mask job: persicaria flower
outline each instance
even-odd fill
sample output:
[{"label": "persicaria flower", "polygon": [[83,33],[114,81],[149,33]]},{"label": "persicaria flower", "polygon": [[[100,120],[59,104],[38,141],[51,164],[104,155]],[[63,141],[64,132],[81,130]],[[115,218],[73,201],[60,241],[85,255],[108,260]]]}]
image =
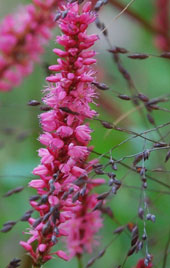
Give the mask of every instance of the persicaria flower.
[{"label": "persicaria flower", "polygon": [[81,142],[85,144],[89,142],[91,139],[91,135],[89,134],[93,131],[86,125],[81,125],[77,127],[75,131],[76,138]]},{"label": "persicaria flower", "polygon": [[[61,11],[67,14],[59,19],[59,26],[64,35],[57,37],[57,42],[64,47],[64,50],[58,49],[54,49],[54,53],[63,58],[58,59],[56,64],[48,68],[55,73],[46,78],[48,85],[43,102],[51,108],[51,110],[40,115],[40,120],[43,131],[39,138],[40,142],[47,148],[41,148],[38,152],[41,159],[41,164],[33,170],[33,174],[40,178],[30,182],[29,186],[35,188],[40,196],[40,201],[31,201],[30,204],[40,214],[37,219],[29,218],[30,228],[29,233],[31,237],[26,241],[29,245],[36,241],[38,246],[35,251],[28,250],[32,258],[35,265],[41,265],[50,259],[54,254],[63,259],[68,261],[68,255],[60,249],[56,252],[52,252],[52,248],[57,242],[60,237],[69,236],[66,226],[67,222],[69,221],[78,228],[84,228],[83,236],[77,234],[76,242],[81,253],[83,249],[82,243],[85,243],[86,250],[90,253],[92,244],[95,241],[94,236],[102,225],[99,212],[92,210],[97,201],[96,196],[90,193],[90,189],[104,181],[100,179],[93,183],[89,183],[90,178],[88,176],[91,164],[87,165],[87,160],[90,153],[90,147],[86,147],[91,139],[91,130],[85,122],[86,118],[92,118],[96,115],[95,111],[91,109],[89,105],[96,96],[95,90],[91,82],[95,81],[95,73],[92,68],[91,65],[97,61],[93,59],[95,52],[90,50],[85,51],[93,45],[98,38],[96,35],[88,35],[86,31],[88,27],[95,19],[95,14],[91,12],[91,4],[88,2],[81,7],[76,3],[68,4],[62,7]],[[80,185],[75,182],[83,177],[84,185]],[[67,239],[72,246],[72,236]],[[70,256],[74,255],[77,249],[74,248],[74,252]],[[77,228],[78,233],[82,232]],[[21,242],[22,246],[26,245]]]}]

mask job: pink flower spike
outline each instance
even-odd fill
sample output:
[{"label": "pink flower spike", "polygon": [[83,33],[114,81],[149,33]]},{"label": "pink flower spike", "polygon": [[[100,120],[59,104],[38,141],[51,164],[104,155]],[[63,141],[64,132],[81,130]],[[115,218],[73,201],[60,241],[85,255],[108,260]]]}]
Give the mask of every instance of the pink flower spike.
[{"label": "pink flower spike", "polygon": [[[39,179],[33,180],[28,185],[36,189],[40,199],[30,201],[30,205],[38,214],[38,219],[31,218],[29,231],[30,237],[28,240],[31,244],[34,240],[38,247],[32,252],[33,262],[38,265],[43,264],[49,260],[53,254],[67,261],[72,254],[68,257],[64,251],[60,250],[52,254],[52,248],[60,238],[64,236],[69,237],[68,251],[72,245],[73,253],[82,253],[84,249],[89,252],[91,252],[94,236],[101,226],[100,212],[96,211],[90,214],[96,204],[97,200],[95,195],[90,194],[90,190],[95,186],[88,177],[88,173],[90,169],[88,162],[91,148],[89,145],[92,130],[85,123],[87,118],[93,118],[97,113],[89,107],[96,95],[94,87],[91,82],[96,80],[92,65],[97,62],[93,58],[95,51],[83,51],[83,49],[90,48],[98,38],[95,34],[90,36],[86,33],[87,26],[95,20],[95,14],[90,11],[90,3],[86,3],[82,9],[77,3],[67,4],[61,7],[62,12],[66,11],[67,15],[59,18],[58,23],[63,35],[56,38],[57,42],[63,46],[63,50],[56,48],[53,52],[64,59],[58,58],[57,65],[50,66],[49,69],[56,73],[46,78],[49,83],[48,87],[45,91],[44,104],[50,107],[49,111],[41,113],[40,117],[40,121],[43,133],[40,135],[39,140],[45,147],[38,150],[41,164],[36,167],[33,171],[34,175],[39,176]],[[78,185],[75,183],[80,176],[89,182],[84,192],[83,185]],[[35,0],[37,5],[41,5],[46,9],[46,5],[53,0],[41,1]],[[71,226],[75,224],[74,231],[67,230],[67,224]],[[77,235],[83,229],[83,237]],[[72,237],[76,237],[76,246]],[[80,195],[81,189],[85,194]],[[49,33],[44,30],[44,35]]]}]

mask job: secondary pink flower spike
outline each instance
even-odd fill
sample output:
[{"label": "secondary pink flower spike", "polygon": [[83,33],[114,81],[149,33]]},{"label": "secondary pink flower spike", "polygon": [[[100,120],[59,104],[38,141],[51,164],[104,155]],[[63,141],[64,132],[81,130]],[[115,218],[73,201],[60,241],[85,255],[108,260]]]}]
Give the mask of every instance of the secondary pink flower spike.
[{"label": "secondary pink flower spike", "polygon": [[[96,201],[96,197],[88,194],[93,186],[103,183],[103,180],[91,181],[88,177],[89,168],[86,162],[91,149],[88,145],[91,138],[91,130],[85,120],[96,116],[96,112],[90,108],[89,104],[92,103],[96,93],[91,83],[95,80],[95,73],[91,66],[97,61],[93,58],[96,52],[88,49],[99,39],[96,35],[87,35],[86,31],[88,27],[95,19],[95,14],[91,12],[91,5],[89,1],[81,8],[77,3],[69,4],[62,7],[63,17],[59,19],[59,26],[64,35],[57,36],[57,42],[64,47],[64,50],[58,49],[54,49],[54,53],[59,57],[56,64],[48,68],[55,73],[47,77],[48,87],[45,91],[46,95],[43,101],[51,110],[40,115],[40,119],[43,131],[39,138],[40,142],[46,147],[39,150],[39,155],[41,158],[41,164],[33,170],[33,174],[40,177],[31,181],[29,185],[37,190],[40,200],[38,201],[31,199],[30,205],[39,213],[39,219],[29,218],[30,228],[28,232],[30,236],[27,242],[21,241],[21,245],[28,251],[33,260],[35,267],[39,267],[50,259],[55,255],[65,260],[69,260],[69,257],[64,251],[60,250],[52,252],[52,247],[56,244],[60,237],[68,236],[67,228],[65,228],[65,224],[70,220],[74,220],[78,218],[79,214],[83,209],[89,212],[82,216],[88,220],[93,221],[97,220],[98,224],[96,230],[92,230],[90,234],[92,237],[101,226],[100,213],[96,213],[90,214],[89,210]],[[34,241],[36,241],[36,250],[31,246]],[[87,249],[89,252],[89,246],[87,242]]]},{"label": "secondary pink flower spike", "polygon": [[72,257],[76,256],[80,257],[85,251],[91,254],[93,250],[93,246],[97,246],[99,242],[98,242],[96,237],[95,236],[99,229],[103,226],[101,216],[101,212],[97,210],[93,211],[94,208],[98,202],[97,198],[97,194],[90,194],[88,190],[87,190],[82,202],[78,209],[75,212],[71,220],[68,221],[65,226],[64,226],[68,233],[68,235],[66,238],[66,242],[69,253],[69,256]]},{"label": "secondary pink flower spike", "polygon": [[156,8],[156,12],[155,23],[157,27],[162,33],[158,34],[157,35],[155,39],[156,46],[163,51],[169,51],[170,47],[170,40],[169,36],[170,22],[169,17],[170,11],[169,7],[170,3],[170,0],[156,0],[155,2]]},{"label": "secondary pink flower spike", "polygon": [[33,4],[30,4],[24,7],[20,7],[15,14],[9,15],[3,19],[3,20],[0,24],[0,85],[0,91],[8,91],[17,86],[21,83],[25,76],[29,75],[33,70],[33,66],[35,62],[39,61],[40,56],[43,52],[43,47],[51,37],[51,29],[55,26],[54,19],[54,13],[58,4],[62,1],[54,0],[33,0]]}]

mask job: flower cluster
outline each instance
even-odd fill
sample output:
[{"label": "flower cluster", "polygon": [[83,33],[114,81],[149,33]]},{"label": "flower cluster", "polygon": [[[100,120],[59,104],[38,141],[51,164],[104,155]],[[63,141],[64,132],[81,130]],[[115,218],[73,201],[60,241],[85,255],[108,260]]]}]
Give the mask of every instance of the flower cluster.
[{"label": "flower cluster", "polygon": [[79,256],[83,254],[84,251],[87,251],[88,253],[92,253],[92,246],[94,245],[98,245],[98,241],[96,240],[95,239],[95,235],[102,226],[102,221],[100,217],[100,211],[97,210],[93,211],[94,208],[98,202],[96,197],[98,196],[95,194],[91,194],[87,191],[86,195],[84,196],[82,204],[81,204],[75,212],[72,219],[67,222],[65,226],[64,226],[66,231],[67,229],[68,236],[66,237],[67,247],[69,251],[71,257],[75,256]]},{"label": "flower cluster", "polygon": [[[26,242],[21,241],[21,245],[29,252],[36,266],[40,265],[51,259],[53,254],[68,261],[69,258],[64,251],[59,250],[56,252],[51,253],[51,249],[56,243],[59,237],[68,236],[67,228],[64,228],[68,220],[79,229],[77,235],[76,242],[79,249],[75,248],[71,255],[82,252],[82,241],[86,250],[90,251],[90,244],[96,231],[101,227],[100,213],[92,210],[97,201],[95,195],[89,193],[92,188],[97,185],[103,183],[102,179],[92,180],[88,177],[88,173],[92,164],[87,163],[87,159],[90,153],[91,149],[88,145],[91,138],[91,130],[84,119],[95,117],[96,112],[90,108],[89,104],[93,102],[93,99],[96,95],[91,83],[95,80],[95,73],[90,66],[97,62],[93,57],[96,53],[92,50],[88,50],[99,38],[95,35],[87,35],[86,31],[89,24],[95,20],[95,16],[91,11],[91,5],[88,1],[81,9],[77,3],[69,4],[63,6],[61,12],[65,12],[65,16],[59,19],[59,26],[64,35],[57,37],[57,42],[64,47],[64,50],[58,49],[54,49],[54,53],[58,56],[57,63],[48,68],[55,73],[46,79],[49,84],[43,102],[51,109],[41,114],[40,117],[43,133],[39,138],[40,142],[46,147],[39,150],[39,155],[41,158],[41,164],[33,170],[33,174],[40,177],[38,179],[32,180],[29,185],[37,190],[40,201],[37,201],[33,198],[30,203],[33,208],[40,214],[39,219],[29,218],[30,228],[29,233],[32,237]],[[71,235],[68,239],[68,244],[72,245],[74,233],[73,229]],[[32,244],[35,240],[37,244],[35,252]],[[93,227],[89,225],[95,223]]]},{"label": "flower cluster", "polygon": [[156,24],[158,28],[162,33],[163,34],[159,34],[156,38],[156,44],[158,48],[164,51],[169,51],[170,46],[169,31],[170,24],[169,19],[169,0],[158,0],[156,1],[157,13],[155,21],[156,19]]},{"label": "flower cluster", "polygon": [[1,37],[0,42],[0,91],[7,91],[20,84],[24,77],[32,72],[34,62],[38,61],[40,55],[43,51],[43,46],[49,39],[51,35],[51,28],[55,26],[54,19],[54,15],[55,8],[60,1],[54,0],[43,1],[41,0],[34,0],[34,3],[28,5],[24,7],[20,7],[16,14],[10,15],[4,18],[0,25],[0,33]]}]

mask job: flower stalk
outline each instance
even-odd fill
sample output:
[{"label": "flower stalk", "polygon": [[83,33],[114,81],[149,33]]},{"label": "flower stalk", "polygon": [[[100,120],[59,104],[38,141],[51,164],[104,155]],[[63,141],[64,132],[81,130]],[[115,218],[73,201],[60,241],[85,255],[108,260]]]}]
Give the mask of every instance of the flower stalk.
[{"label": "flower stalk", "polygon": [[[64,51],[57,48],[52,51],[59,57],[56,64],[48,68],[54,73],[46,78],[48,84],[43,101],[50,109],[40,115],[40,120],[43,131],[39,138],[40,142],[46,147],[39,149],[38,153],[41,158],[41,164],[33,170],[33,174],[39,177],[39,179],[32,180],[28,186],[35,188],[40,198],[39,202],[31,200],[29,204],[40,214],[37,219],[30,217],[29,220],[30,228],[28,233],[30,237],[27,242],[21,241],[20,243],[29,253],[32,258],[35,267],[39,267],[50,259],[55,255],[67,261],[78,253],[82,253],[82,243],[84,238],[86,251],[91,251],[91,243],[96,232],[101,226],[100,213],[97,211],[88,212],[96,205],[97,200],[95,195],[90,193],[92,188],[104,182],[100,179],[96,179],[91,182],[88,173],[91,169],[92,163],[87,164],[87,159],[90,153],[91,149],[88,145],[91,138],[91,130],[85,120],[96,116],[96,112],[90,108],[89,104],[93,102],[94,97],[96,97],[95,89],[91,83],[95,81],[95,73],[91,66],[97,61],[93,58],[96,52],[88,49],[98,40],[98,35],[87,35],[86,31],[88,27],[95,19],[95,14],[91,12],[91,3],[87,2],[81,7],[76,3],[63,5],[60,11],[64,15],[58,20],[58,24],[64,35],[56,37],[57,43],[64,47]],[[67,223],[71,224],[72,220],[76,224],[83,226],[83,233],[78,229],[81,233],[79,241],[76,240],[78,247],[73,247],[75,252],[71,252],[69,247],[69,255],[61,250],[51,252],[53,247],[61,237],[69,237],[68,248],[73,242],[70,238]],[[91,229],[90,224],[96,221],[96,229]],[[37,246],[34,251],[32,243],[36,241]],[[84,221],[89,228],[85,228]]]}]

